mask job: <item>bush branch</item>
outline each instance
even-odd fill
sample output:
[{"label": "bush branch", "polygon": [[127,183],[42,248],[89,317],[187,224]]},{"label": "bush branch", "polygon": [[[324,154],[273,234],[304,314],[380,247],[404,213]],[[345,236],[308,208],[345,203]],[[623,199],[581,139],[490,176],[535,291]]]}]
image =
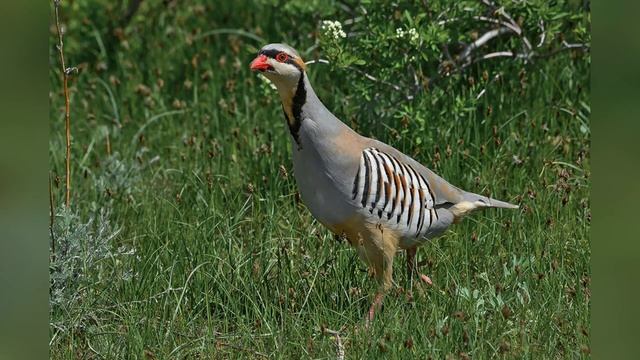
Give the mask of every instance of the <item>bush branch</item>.
[{"label": "bush branch", "polygon": [[512,28],[502,27],[500,28],[491,30],[485,33],[472,43],[467,46],[462,52],[459,57],[459,61],[465,61],[471,54],[475,50],[481,47],[485,44],[492,39],[507,33],[513,32]]},{"label": "bush branch", "polygon": [[507,21],[500,23],[508,27],[516,33],[521,39],[525,47],[525,54],[527,54],[527,59],[532,56],[529,55],[533,52],[533,48],[529,39],[525,36],[524,32],[520,26],[506,10],[502,7],[498,7],[493,1],[489,0],[481,0],[481,2],[492,10],[494,14],[497,14],[503,17]]}]

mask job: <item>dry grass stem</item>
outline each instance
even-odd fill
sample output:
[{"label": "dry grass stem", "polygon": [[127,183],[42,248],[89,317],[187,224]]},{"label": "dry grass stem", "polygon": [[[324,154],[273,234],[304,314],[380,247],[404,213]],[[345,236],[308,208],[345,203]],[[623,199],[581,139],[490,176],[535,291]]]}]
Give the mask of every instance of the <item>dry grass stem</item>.
[{"label": "dry grass stem", "polygon": [[63,32],[62,31],[59,18],[59,9],[61,0],[53,0],[54,6],[56,28],[58,36],[58,43],[57,48],[59,53],[62,81],[63,79],[63,89],[65,101],[65,127],[66,131],[65,138],[66,142],[65,169],[66,180],[65,193],[65,206],[70,208],[71,180],[70,174],[71,170],[71,143],[70,120],[70,102],[68,84],[69,74],[71,70],[66,68],[64,54]]}]

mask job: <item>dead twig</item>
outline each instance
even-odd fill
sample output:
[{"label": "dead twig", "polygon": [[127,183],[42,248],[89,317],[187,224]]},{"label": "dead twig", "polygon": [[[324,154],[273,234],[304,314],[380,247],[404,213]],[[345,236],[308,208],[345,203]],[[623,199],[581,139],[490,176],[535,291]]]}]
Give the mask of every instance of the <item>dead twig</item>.
[{"label": "dead twig", "polygon": [[337,331],[326,328],[322,328],[323,332],[330,335],[334,336],[336,344],[336,359],[339,360],[344,360],[345,356],[345,352],[341,337],[340,338],[340,333]]},{"label": "dead twig", "polygon": [[68,209],[70,206],[71,182],[71,143],[70,120],[70,102],[68,84],[69,74],[75,70],[74,68],[67,68],[65,64],[64,52],[63,33],[60,25],[59,16],[59,8],[62,0],[53,0],[54,6],[55,20],[58,37],[58,43],[57,48],[59,53],[61,73],[63,84],[63,89],[65,101],[65,125],[66,133],[65,137],[66,141],[66,150],[65,173],[66,177],[65,200],[65,205]]}]

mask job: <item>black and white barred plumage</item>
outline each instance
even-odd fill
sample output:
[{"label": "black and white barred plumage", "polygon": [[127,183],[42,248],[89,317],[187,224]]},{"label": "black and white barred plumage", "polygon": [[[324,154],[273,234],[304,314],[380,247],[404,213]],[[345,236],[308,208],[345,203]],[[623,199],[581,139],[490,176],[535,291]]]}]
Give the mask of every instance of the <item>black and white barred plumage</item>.
[{"label": "black and white barred plumage", "polygon": [[427,180],[411,166],[375,148],[368,148],[363,151],[358,170],[354,179],[352,193],[352,200],[377,219],[388,227],[399,230],[408,236],[419,237],[425,234],[438,219],[438,215],[434,206],[436,198]]}]

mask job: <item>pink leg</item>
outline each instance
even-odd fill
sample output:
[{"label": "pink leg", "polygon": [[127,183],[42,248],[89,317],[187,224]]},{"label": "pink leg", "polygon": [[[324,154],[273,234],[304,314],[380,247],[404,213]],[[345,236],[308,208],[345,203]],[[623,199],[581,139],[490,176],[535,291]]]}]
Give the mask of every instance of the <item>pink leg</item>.
[{"label": "pink leg", "polygon": [[384,295],[382,292],[378,292],[376,295],[368,312],[368,316],[366,324],[368,326],[373,321],[375,314],[376,310],[380,308],[381,306]]},{"label": "pink leg", "polygon": [[426,275],[417,272],[416,267],[416,262],[415,257],[417,250],[416,248],[406,249],[407,269],[407,277],[410,282],[416,272],[420,280],[429,285],[433,285],[432,279]]}]

